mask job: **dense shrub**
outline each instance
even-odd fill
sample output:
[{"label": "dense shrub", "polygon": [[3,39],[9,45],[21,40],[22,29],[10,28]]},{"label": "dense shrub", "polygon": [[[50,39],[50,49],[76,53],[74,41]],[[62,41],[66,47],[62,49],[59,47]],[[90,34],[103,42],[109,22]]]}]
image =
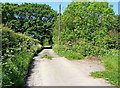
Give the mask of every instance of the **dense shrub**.
[{"label": "dense shrub", "polygon": [[39,41],[30,37],[27,36],[23,34],[17,33],[16,33],[10,29],[6,27],[4,27],[1,25],[0,24],[0,29],[3,29],[1,30],[0,31],[1,33],[2,31],[2,64],[3,70],[2,68],[3,83],[2,81],[3,87],[8,86],[13,86],[11,85],[17,86],[21,86],[23,84],[25,76],[28,70],[28,66],[33,56],[37,51],[37,50],[41,48],[41,45],[39,45]]},{"label": "dense shrub", "polygon": [[[82,54],[82,56],[96,55],[100,55],[104,54],[106,49],[113,49],[118,47],[118,33],[116,27],[118,27],[118,24],[117,19],[112,8],[110,7],[113,7],[106,2],[71,2],[65,10],[65,11],[61,17],[61,26],[60,35],[58,35],[58,23],[57,25],[58,19],[55,23],[53,33],[53,38],[54,44],[60,45],[62,46],[64,45],[65,47],[63,48],[69,48],[68,52],[70,50],[74,52]],[[60,49],[59,46],[58,49]]]}]

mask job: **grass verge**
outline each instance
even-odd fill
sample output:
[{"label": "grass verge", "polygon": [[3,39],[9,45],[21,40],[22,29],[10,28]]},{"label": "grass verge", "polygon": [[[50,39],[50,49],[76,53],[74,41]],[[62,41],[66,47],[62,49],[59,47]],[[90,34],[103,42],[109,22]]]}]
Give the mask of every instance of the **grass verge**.
[{"label": "grass verge", "polygon": [[102,56],[100,56],[100,58],[102,62],[106,69],[105,71],[99,72],[93,72],[92,71],[91,76],[98,78],[103,78],[107,80],[112,84],[118,87],[120,87],[118,83],[119,83],[119,80],[117,79],[120,79],[119,76],[120,74],[118,72],[118,50],[109,50],[108,53],[107,53]]},{"label": "grass verge", "polygon": [[66,58],[70,59],[71,60],[78,59],[82,59],[83,57],[84,56],[80,54],[72,51],[69,49],[68,49],[64,46],[59,46],[55,45],[53,48],[54,51],[57,52],[58,55],[63,56]]},{"label": "grass verge", "polygon": [[[112,50],[104,50],[107,52],[101,55],[99,55],[99,58],[103,64],[105,66],[106,70],[101,72],[92,72],[91,75],[92,76],[96,78],[103,78],[108,81],[112,84],[120,88],[119,81],[120,83],[120,75],[119,77],[120,73],[118,73],[118,50],[114,49],[110,49]],[[76,52],[73,52],[68,49],[65,48],[67,47],[61,46],[55,45],[53,48],[53,50],[59,54],[61,56],[63,56],[69,59],[74,59],[72,60],[76,59],[74,60],[79,59],[84,59],[85,57]]]}]

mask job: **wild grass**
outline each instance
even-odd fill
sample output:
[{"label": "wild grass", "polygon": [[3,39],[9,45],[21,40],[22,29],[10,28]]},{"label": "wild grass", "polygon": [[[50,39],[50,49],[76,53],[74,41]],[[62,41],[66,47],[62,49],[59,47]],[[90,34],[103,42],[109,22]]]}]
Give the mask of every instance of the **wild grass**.
[{"label": "wild grass", "polygon": [[40,57],[44,59],[45,58],[50,59],[48,60],[52,60],[53,57],[48,55],[43,55],[45,56]]},{"label": "wild grass", "polygon": [[[112,84],[116,86],[118,86],[119,80],[117,79],[120,79],[119,75],[120,75],[118,72],[118,50],[114,49],[110,49],[108,50],[104,50],[106,53],[99,55],[98,56],[101,61],[105,67],[106,69],[105,71],[99,72],[93,72],[92,71],[91,76],[98,78],[103,78],[107,80]],[[55,45],[53,48],[55,52],[56,52],[61,56],[63,56],[69,59],[73,60],[76,59],[74,60],[79,59],[83,59],[86,57],[84,56],[83,55],[76,52],[71,52],[73,51],[68,50],[63,46],[61,46]],[[89,57],[88,55],[87,57]]]},{"label": "wild grass", "polygon": [[72,51],[63,46],[55,46],[54,45],[53,50],[59,54],[57,55],[63,56],[71,60],[78,59],[82,59],[83,57],[84,56],[80,54]]},{"label": "wild grass", "polygon": [[118,84],[119,82],[120,76],[119,78],[120,73],[118,73],[118,50],[109,50],[108,53],[107,53],[102,56],[100,56],[100,58],[102,62],[106,69],[105,71],[99,72],[95,72],[91,73],[91,76],[99,78],[103,78],[107,80],[112,84],[116,86],[119,86],[120,87]]}]

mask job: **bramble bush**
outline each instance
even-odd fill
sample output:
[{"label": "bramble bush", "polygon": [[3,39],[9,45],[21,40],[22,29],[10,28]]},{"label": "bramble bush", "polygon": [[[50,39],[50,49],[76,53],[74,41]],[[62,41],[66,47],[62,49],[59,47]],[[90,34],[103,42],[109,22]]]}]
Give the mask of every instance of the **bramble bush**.
[{"label": "bramble bush", "polygon": [[16,33],[12,30],[6,27],[3,27],[3,25],[0,25],[0,32],[2,32],[2,75],[3,79],[2,84],[3,87],[10,86],[19,86],[23,85],[25,76],[26,76],[28,69],[29,64],[32,59],[33,55],[40,49],[41,49],[41,45],[40,45],[38,40],[32,38],[20,33]]}]

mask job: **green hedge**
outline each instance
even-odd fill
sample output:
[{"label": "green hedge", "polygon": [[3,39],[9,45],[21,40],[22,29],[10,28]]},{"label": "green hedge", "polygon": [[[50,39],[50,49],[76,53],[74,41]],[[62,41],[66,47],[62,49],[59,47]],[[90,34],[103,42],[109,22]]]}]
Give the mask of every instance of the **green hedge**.
[{"label": "green hedge", "polygon": [[24,79],[28,70],[28,66],[30,62],[31,61],[33,56],[37,51],[38,50],[41,48],[41,45],[39,45],[39,41],[30,37],[27,36],[23,34],[17,33],[16,33],[10,29],[6,27],[4,27],[1,25],[0,24],[0,29],[3,29],[1,30],[0,31],[1,33],[2,31],[2,68],[3,66],[2,71],[3,82],[2,83],[3,87],[8,86],[19,86],[23,85],[24,81]]}]

